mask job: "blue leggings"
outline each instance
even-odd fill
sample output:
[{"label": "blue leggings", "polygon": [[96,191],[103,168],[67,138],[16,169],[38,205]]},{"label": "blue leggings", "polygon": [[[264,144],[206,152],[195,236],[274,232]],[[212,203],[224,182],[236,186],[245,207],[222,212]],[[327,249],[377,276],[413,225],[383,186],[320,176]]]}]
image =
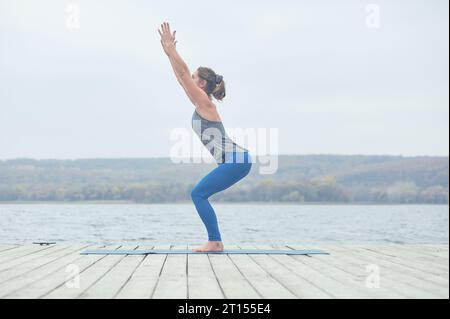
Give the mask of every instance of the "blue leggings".
[{"label": "blue leggings", "polygon": [[200,180],[191,192],[191,197],[200,216],[207,230],[209,241],[221,241],[221,237],[219,229],[216,215],[208,200],[209,197],[214,194],[228,188],[239,181],[249,173],[252,165],[250,154],[247,152],[225,152],[225,162],[220,164],[214,169]]}]

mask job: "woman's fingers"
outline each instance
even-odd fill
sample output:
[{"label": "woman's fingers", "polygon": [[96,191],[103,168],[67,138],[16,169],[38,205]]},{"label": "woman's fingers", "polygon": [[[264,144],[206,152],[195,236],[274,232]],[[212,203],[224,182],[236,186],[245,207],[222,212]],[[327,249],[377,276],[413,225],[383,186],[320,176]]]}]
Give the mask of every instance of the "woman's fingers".
[{"label": "woman's fingers", "polygon": [[172,35],[170,31],[170,27],[169,23],[165,22],[162,24],[161,25],[161,32],[158,28],[158,33],[160,34],[161,38],[163,38],[167,39],[171,38],[172,41],[176,40],[175,39],[176,34],[176,30],[175,29]]}]

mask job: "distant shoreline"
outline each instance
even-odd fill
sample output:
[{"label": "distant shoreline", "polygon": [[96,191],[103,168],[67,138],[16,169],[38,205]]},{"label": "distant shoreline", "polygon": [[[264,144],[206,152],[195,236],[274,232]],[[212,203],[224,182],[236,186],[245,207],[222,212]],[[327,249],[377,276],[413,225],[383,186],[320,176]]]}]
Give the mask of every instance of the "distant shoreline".
[{"label": "distant shoreline", "polygon": [[[165,205],[188,204],[194,204],[190,201],[180,201],[172,203],[162,202],[163,203],[147,202],[138,202],[122,200],[104,200],[102,201],[0,201],[0,205],[31,205],[35,204],[58,205]],[[414,205],[430,205],[443,206],[441,205],[449,206],[449,204],[441,203],[390,203],[368,202],[352,202],[348,203],[340,202],[215,202],[211,199],[211,203],[218,205],[275,205],[306,205],[304,206],[313,205],[327,205],[356,206],[360,205],[383,206],[391,206]]]}]

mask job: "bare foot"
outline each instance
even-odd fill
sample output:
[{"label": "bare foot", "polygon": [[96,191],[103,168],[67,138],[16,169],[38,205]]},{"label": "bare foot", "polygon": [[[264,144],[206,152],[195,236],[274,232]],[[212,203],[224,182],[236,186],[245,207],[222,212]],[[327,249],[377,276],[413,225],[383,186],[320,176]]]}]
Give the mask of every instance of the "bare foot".
[{"label": "bare foot", "polygon": [[224,250],[224,246],[222,242],[220,241],[209,241],[200,248],[196,248],[192,249],[192,251],[197,252],[219,251],[223,251]]}]

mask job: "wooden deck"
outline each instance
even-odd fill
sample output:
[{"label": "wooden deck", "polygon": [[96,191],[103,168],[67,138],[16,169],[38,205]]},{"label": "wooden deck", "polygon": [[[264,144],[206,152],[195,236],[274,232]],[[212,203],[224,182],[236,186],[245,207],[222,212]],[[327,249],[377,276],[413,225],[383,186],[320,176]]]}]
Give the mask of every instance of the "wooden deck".
[{"label": "wooden deck", "polygon": [[[0,245],[0,298],[180,298],[184,299],[211,298],[234,298],[238,299],[259,298],[449,298],[449,245],[376,245],[354,246],[321,245],[313,247],[307,246],[226,246],[227,249],[323,249],[332,255],[291,256],[287,255],[129,255],[79,255],[80,250],[102,248],[106,246],[90,246],[86,245],[72,246],[55,244],[51,246],[27,245],[23,246]],[[111,249],[191,249],[191,246],[160,245],[156,246],[121,246],[105,247]]]}]

